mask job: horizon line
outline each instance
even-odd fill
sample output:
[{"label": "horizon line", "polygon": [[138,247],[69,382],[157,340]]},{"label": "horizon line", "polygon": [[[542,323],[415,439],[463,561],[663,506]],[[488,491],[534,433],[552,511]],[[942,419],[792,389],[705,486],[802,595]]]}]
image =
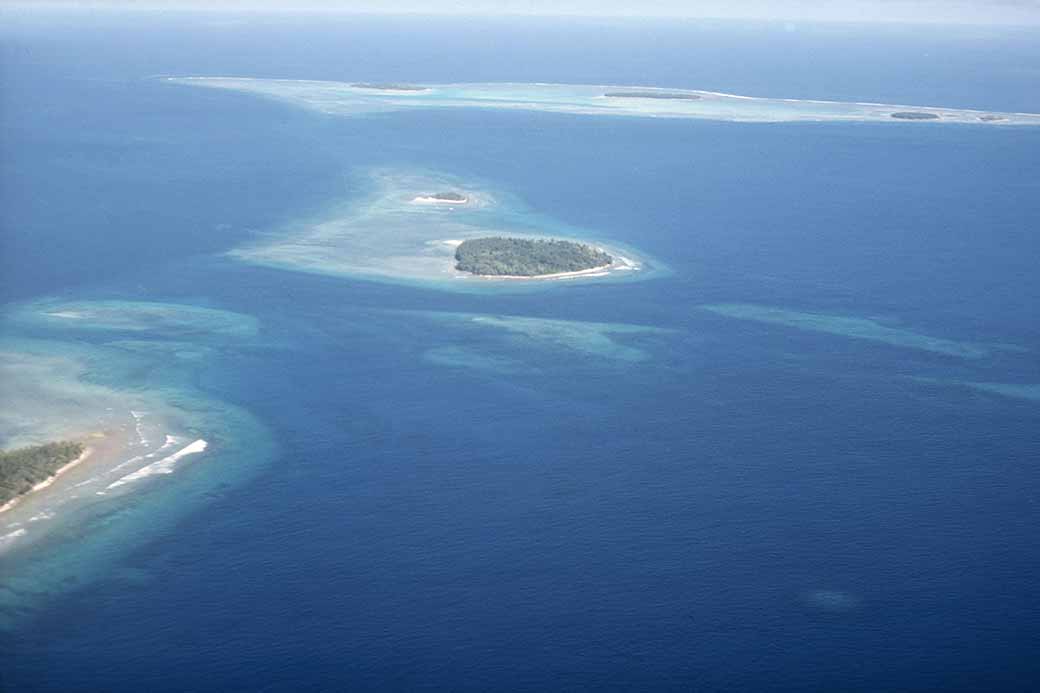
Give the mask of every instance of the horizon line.
[{"label": "horizon line", "polygon": [[416,9],[398,8],[354,9],[322,4],[293,7],[261,4],[219,3],[201,5],[167,2],[123,4],[117,1],[84,3],[73,0],[20,0],[8,1],[0,0],[0,13],[11,12],[34,14],[66,12],[75,13],[114,13],[132,15],[151,13],[166,13],[184,15],[295,15],[318,16],[325,15],[369,17],[464,18],[492,19],[527,18],[598,20],[667,20],[774,24],[796,26],[800,24],[819,25],[951,26],[989,28],[1030,29],[1040,27],[1040,13],[1015,18],[1003,17],[981,22],[976,18],[949,16],[936,20],[920,17],[840,17],[810,12],[772,15],[748,14],[721,15],[658,11],[640,13],[610,10],[595,12],[537,10],[528,12],[513,10],[488,12],[472,8]]}]

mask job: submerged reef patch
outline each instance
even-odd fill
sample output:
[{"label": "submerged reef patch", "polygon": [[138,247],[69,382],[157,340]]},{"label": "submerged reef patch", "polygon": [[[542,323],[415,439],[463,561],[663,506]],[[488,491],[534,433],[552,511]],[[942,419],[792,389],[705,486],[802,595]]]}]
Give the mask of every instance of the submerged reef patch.
[{"label": "submerged reef patch", "polygon": [[[446,290],[469,291],[495,286],[499,288],[519,285],[516,277],[477,276],[456,268],[456,249],[468,239],[504,235],[530,240],[549,238],[564,240],[586,236],[585,232],[536,213],[506,193],[489,190],[487,186],[441,173],[414,170],[374,169],[358,177],[364,193],[331,209],[323,218],[292,223],[230,253],[233,259],[287,270],[400,283],[415,283]],[[556,281],[601,281],[605,278],[649,278],[646,259],[607,243],[595,242],[618,261],[599,272],[529,278],[528,284]]]},{"label": "submerged reef patch", "polygon": [[802,312],[754,304],[716,304],[701,306],[704,310],[728,317],[857,339],[869,340],[890,345],[968,359],[983,358],[991,353],[991,346],[933,337],[905,329],[887,326],[873,320],[863,318]]},{"label": "submerged reef patch", "polygon": [[423,359],[428,362],[440,366],[486,372],[501,375],[512,375],[538,372],[537,368],[526,364],[521,360],[500,355],[490,354],[475,348],[458,345],[449,345],[429,349],[423,353]]},{"label": "submerged reef patch", "polygon": [[0,342],[0,378],[4,385],[4,398],[7,405],[0,409],[0,447],[9,448],[43,444],[54,440],[83,438],[95,431],[104,430],[120,423],[125,413],[153,409],[154,402],[146,395],[132,391],[120,391],[88,377],[100,367],[96,351],[85,346],[38,340],[5,339]]},{"label": "submerged reef patch", "polygon": [[8,449],[66,440],[83,446],[83,455],[57,474],[7,505],[0,514],[0,629],[18,624],[54,595],[67,593],[103,576],[112,562],[209,499],[220,489],[245,479],[274,456],[274,443],[267,429],[245,410],[206,394],[195,386],[216,355],[246,344],[259,328],[255,318],[234,312],[179,303],[119,301],[70,301],[43,300],[17,306],[2,314],[6,336],[0,340],[0,376],[8,405],[0,410],[0,448]]},{"label": "submerged reef patch", "polygon": [[[650,356],[646,350],[621,341],[626,338],[670,334],[671,330],[652,326],[618,323],[606,323],[539,318],[520,316],[428,311],[420,311],[412,314],[462,329],[498,332],[519,342],[523,348],[560,349],[584,356],[590,356],[613,361],[635,363],[648,360]],[[469,347],[460,353],[457,348],[450,353],[457,357],[464,355],[467,360],[474,358],[473,348]],[[489,363],[501,362],[502,358],[495,356]]]},{"label": "submerged reef patch", "polygon": [[806,592],[802,595],[802,599],[806,606],[814,610],[825,613],[836,614],[851,612],[861,606],[862,600],[859,596],[846,591],[827,589],[814,589]]},{"label": "submerged reef patch", "polygon": [[979,392],[1011,398],[1036,402],[1040,402],[1040,383],[1021,383],[989,382],[965,380],[956,380],[928,377],[913,377],[912,379],[918,382],[936,385],[966,388]]},{"label": "submerged reef patch", "polygon": [[989,382],[969,382],[960,383],[961,384],[979,391],[1013,398],[1022,399],[1040,402],[1040,384],[1034,383],[1025,383],[1021,384]]},{"label": "submerged reef patch", "polygon": [[23,305],[7,315],[7,319],[32,325],[69,330],[81,330],[147,333],[158,335],[206,335],[224,337],[251,337],[257,333],[258,325],[253,317],[230,311],[177,303],[149,301],[99,300],[87,301],[42,300]]}]

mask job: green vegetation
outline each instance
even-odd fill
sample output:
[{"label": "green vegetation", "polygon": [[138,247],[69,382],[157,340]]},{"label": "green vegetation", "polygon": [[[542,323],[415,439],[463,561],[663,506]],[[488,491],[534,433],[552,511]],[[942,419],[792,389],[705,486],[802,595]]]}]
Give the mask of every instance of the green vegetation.
[{"label": "green vegetation", "polygon": [[603,96],[617,98],[634,98],[675,100],[700,100],[702,97],[696,94],[677,92],[643,91],[627,91],[625,92],[608,92]]},{"label": "green vegetation", "polygon": [[907,112],[895,112],[891,114],[891,117],[896,119],[911,120],[931,120],[938,119],[939,115],[934,113],[913,111]]},{"label": "green vegetation", "polygon": [[0,452],[0,506],[14,498],[31,490],[33,486],[53,476],[56,471],[82,454],[84,448],[81,443],[64,441]]},{"label": "green vegetation", "polygon": [[355,83],[350,85],[355,88],[369,89],[389,91],[407,91],[411,92],[420,91],[425,91],[426,87],[403,84],[389,83]]},{"label": "green vegetation", "polygon": [[566,240],[491,237],[467,240],[456,248],[457,269],[479,275],[490,276],[506,275],[532,277],[567,272],[573,272],[611,265],[613,261],[610,255],[591,246]]},{"label": "green vegetation", "polygon": [[467,200],[466,196],[456,192],[439,192],[430,196],[434,199],[446,201],[459,202],[464,202]]}]

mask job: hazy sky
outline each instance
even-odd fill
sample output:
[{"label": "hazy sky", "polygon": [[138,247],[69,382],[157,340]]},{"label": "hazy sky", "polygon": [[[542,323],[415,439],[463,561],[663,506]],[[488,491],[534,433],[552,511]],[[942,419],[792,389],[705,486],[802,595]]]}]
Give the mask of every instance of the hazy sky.
[{"label": "hazy sky", "polygon": [[670,16],[700,18],[770,19],[792,21],[867,21],[989,24],[1040,24],[1040,0],[294,0],[31,0],[0,0],[0,7],[41,9],[47,7],[108,8],[112,9],[291,10],[381,13],[579,15],[598,16]]}]

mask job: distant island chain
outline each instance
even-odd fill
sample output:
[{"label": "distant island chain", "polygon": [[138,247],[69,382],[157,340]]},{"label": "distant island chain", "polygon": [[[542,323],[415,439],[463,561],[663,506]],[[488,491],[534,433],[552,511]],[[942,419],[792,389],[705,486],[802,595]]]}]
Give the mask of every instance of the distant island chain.
[{"label": "distant island chain", "polygon": [[452,108],[540,111],[588,116],[614,116],[716,120],[742,122],[843,121],[942,123],[986,125],[1040,125],[1040,114],[978,110],[974,109],[749,96],[702,90],[637,86],[525,83],[469,83],[420,85],[379,82],[347,82],[229,77],[168,77],[167,82],[183,85],[241,91],[284,101],[325,113],[348,116],[405,110]]}]

